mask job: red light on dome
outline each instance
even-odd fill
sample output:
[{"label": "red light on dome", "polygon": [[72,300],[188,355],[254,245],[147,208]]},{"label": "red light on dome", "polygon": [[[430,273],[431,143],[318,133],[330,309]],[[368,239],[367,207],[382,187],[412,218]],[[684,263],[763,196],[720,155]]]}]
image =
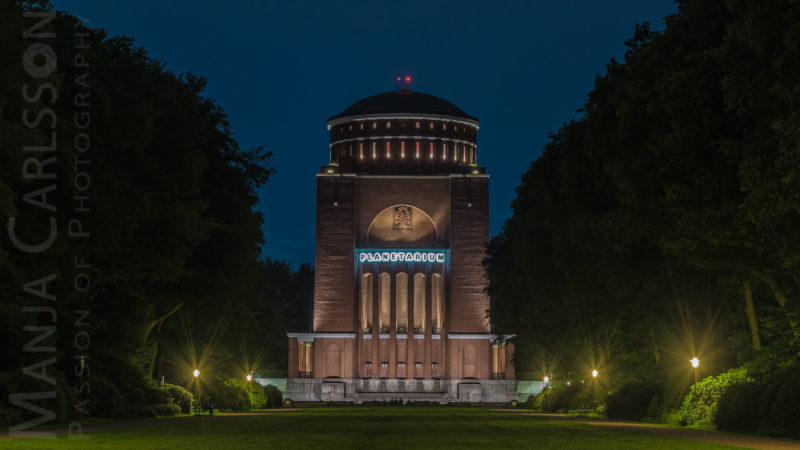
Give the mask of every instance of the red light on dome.
[{"label": "red light on dome", "polygon": [[397,77],[397,81],[400,82],[401,81],[401,77]]},{"label": "red light on dome", "polygon": [[405,81],[406,83],[410,83],[411,81],[411,77],[408,75],[405,76]]}]

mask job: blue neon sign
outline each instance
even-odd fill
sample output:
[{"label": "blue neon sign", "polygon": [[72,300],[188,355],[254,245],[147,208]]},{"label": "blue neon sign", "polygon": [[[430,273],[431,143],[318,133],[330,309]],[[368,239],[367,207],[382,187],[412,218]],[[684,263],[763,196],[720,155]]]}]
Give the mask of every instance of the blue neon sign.
[{"label": "blue neon sign", "polygon": [[390,263],[394,262],[417,263],[427,263],[442,264],[446,262],[447,258],[447,250],[422,249],[356,249],[356,259],[360,263]]}]

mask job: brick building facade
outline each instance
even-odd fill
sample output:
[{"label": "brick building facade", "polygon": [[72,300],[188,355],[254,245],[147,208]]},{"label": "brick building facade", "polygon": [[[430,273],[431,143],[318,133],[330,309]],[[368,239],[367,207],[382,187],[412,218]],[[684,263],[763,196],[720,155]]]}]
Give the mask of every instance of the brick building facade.
[{"label": "brick building facade", "polygon": [[289,333],[289,369],[286,398],[296,401],[385,401],[396,399],[408,401],[504,403],[516,398],[511,345],[500,342],[490,332],[484,271],[481,264],[489,234],[488,203],[489,176],[477,164],[477,120],[441,98],[404,89],[363,99],[327,121],[330,134],[330,163],[317,174],[317,229],[313,333]]}]

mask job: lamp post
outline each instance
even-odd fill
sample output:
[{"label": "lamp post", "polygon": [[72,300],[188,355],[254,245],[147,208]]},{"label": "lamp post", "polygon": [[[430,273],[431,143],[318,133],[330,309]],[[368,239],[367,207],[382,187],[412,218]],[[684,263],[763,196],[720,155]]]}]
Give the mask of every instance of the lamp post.
[{"label": "lamp post", "polygon": [[549,392],[545,391],[548,389],[548,385],[550,381],[550,377],[546,376],[545,375],[543,379],[544,383],[543,389],[544,393],[545,410],[549,412],[550,408]]},{"label": "lamp post", "polygon": [[593,371],[592,369],[592,377],[596,379],[599,374],[598,370],[594,369]]},{"label": "lamp post", "polygon": [[695,397],[696,395],[696,391],[697,373],[697,369],[699,366],[699,360],[697,357],[693,357],[690,361],[691,365],[693,369],[693,390]]},{"label": "lamp post", "polygon": [[195,405],[193,406],[195,411],[195,415],[199,414],[202,408],[202,403],[200,399],[199,380],[199,376],[200,372],[198,369],[194,369],[192,374],[193,376],[194,393],[195,397]]}]

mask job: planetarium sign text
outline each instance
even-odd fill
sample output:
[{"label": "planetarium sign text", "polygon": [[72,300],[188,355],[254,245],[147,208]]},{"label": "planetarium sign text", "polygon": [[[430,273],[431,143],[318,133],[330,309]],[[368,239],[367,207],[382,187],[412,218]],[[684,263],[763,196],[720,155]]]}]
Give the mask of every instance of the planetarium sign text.
[{"label": "planetarium sign text", "polygon": [[389,251],[385,250],[356,250],[359,263],[377,263],[400,262],[442,263],[446,263],[446,251],[438,250],[393,250]]}]

